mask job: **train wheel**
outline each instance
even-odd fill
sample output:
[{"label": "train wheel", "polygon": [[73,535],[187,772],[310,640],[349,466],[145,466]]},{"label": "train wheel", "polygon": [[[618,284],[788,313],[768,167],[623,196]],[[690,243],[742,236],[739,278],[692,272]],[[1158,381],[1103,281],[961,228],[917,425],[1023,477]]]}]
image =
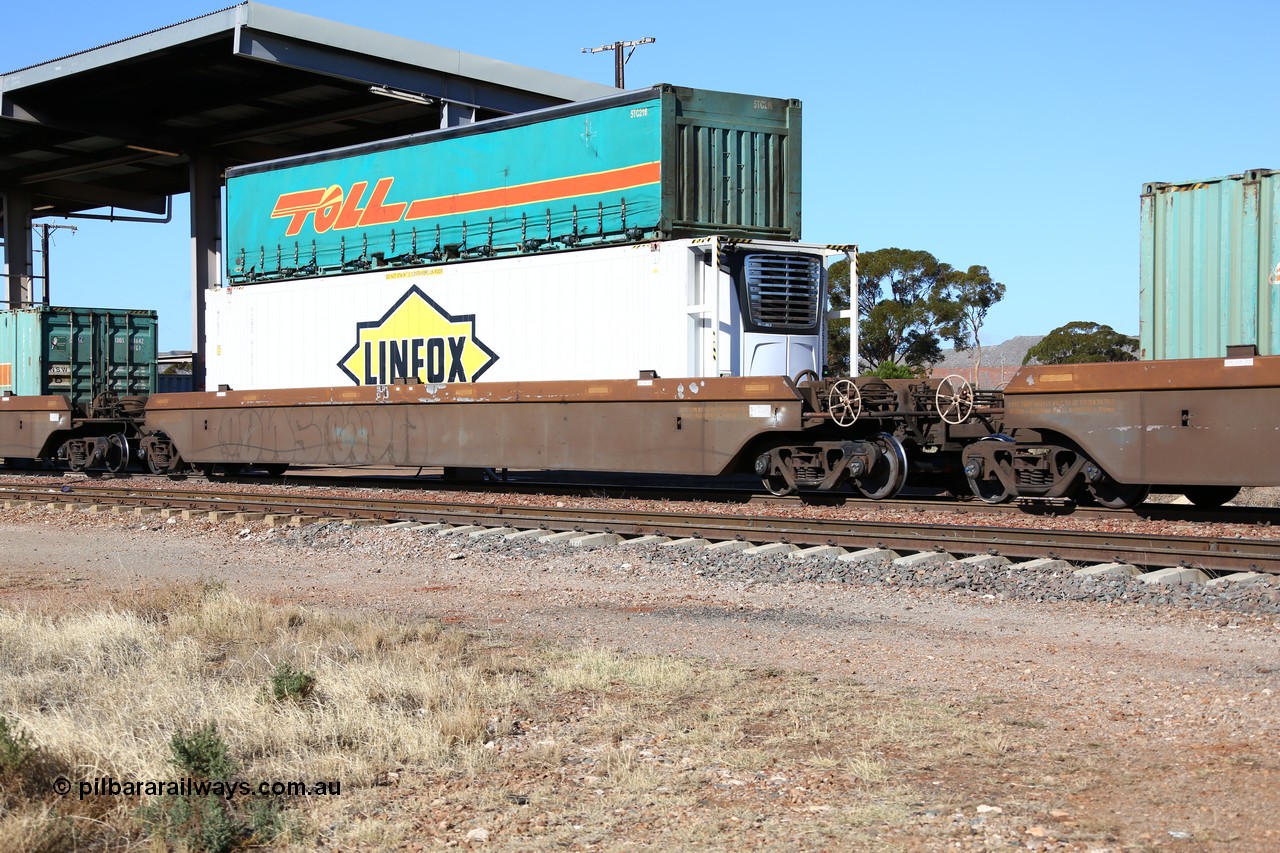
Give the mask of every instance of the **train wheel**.
[{"label": "train wheel", "polygon": [[833,384],[828,393],[828,410],[836,424],[843,427],[848,427],[853,425],[861,414],[862,406],[861,396],[856,385],[850,379],[840,379]]},{"label": "train wheel", "polygon": [[757,457],[754,464],[755,474],[761,478],[762,485],[770,494],[781,497],[796,494],[799,490],[794,481],[791,465],[791,451],[785,448],[766,452]]},{"label": "train wheel", "polygon": [[283,476],[288,469],[289,465],[287,464],[266,464],[261,466],[263,471],[270,476],[276,477]]},{"label": "train wheel", "polygon": [[895,497],[906,484],[908,465],[905,450],[900,442],[893,436],[887,433],[880,433],[869,440],[881,451],[871,469],[855,481],[855,488],[864,496],[873,500],[881,500]]},{"label": "train wheel", "polygon": [[1129,508],[1140,504],[1145,501],[1150,491],[1150,485],[1131,485],[1118,483],[1107,478],[1089,484],[1088,488],[1095,501],[1100,505],[1108,508],[1119,509]]},{"label": "train wheel", "polygon": [[999,478],[966,477],[971,493],[980,500],[989,504],[1000,504],[1010,499],[1010,492]]},{"label": "train wheel", "polygon": [[792,485],[788,485],[784,477],[780,475],[771,475],[762,477],[762,483],[765,489],[774,496],[783,497],[792,495],[798,493],[798,488]]},{"label": "train wheel", "polygon": [[1240,493],[1240,486],[1201,486],[1199,487],[1188,487],[1183,490],[1183,494],[1196,506],[1206,508],[1213,508],[1218,507],[1235,498]]},{"label": "train wheel", "polygon": [[[1011,497],[1010,491],[998,477],[983,477],[982,462],[975,458],[965,465],[965,476],[970,492],[976,497],[986,503],[997,504],[1004,502]],[[1015,443],[1013,437],[1000,433],[982,437],[979,442],[999,442],[1011,445]],[[1002,454],[996,461],[1011,466],[1012,452]]]},{"label": "train wheel", "polygon": [[130,450],[127,438],[121,433],[108,436],[106,443],[106,450],[104,456],[104,462],[107,469],[114,474],[124,473],[130,463]]}]

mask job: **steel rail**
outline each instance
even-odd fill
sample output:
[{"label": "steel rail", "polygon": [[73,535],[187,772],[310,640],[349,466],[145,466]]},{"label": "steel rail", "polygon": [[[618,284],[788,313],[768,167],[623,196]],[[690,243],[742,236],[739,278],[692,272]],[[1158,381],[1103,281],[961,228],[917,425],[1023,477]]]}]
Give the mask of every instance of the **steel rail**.
[{"label": "steel rail", "polygon": [[[419,478],[412,474],[359,476],[317,475],[305,473],[280,477],[249,477],[207,481],[221,486],[277,484],[296,488],[371,488],[418,492],[455,491],[483,494],[550,494],[576,496],[616,497],[643,500],[695,501],[754,506],[841,506],[891,509],[902,511],[935,511],[980,516],[1138,518],[1148,520],[1280,525],[1280,507],[1225,506],[1210,508],[1185,504],[1145,503],[1129,509],[1115,509],[1063,500],[1018,499],[997,505],[945,496],[902,496],[886,501],[872,501],[849,492],[813,493],[781,497],[761,493],[759,489],[747,486],[668,483],[658,485],[642,480],[633,482],[571,478],[567,480],[527,479],[475,482]],[[88,481],[95,483],[133,483],[135,488],[152,488],[136,483],[155,482],[170,486],[169,478],[138,475],[125,479]],[[86,488],[80,479],[75,488]],[[13,472],[28,476],[33,472]]]},{"label": "steel rail", "polygon": [[624,535],[657,535],[760,543],[778,540],[799,546],[832,545],[853,549],[876,547],[901,552],[936,551],[957,555],[994,554],[1020,559],[1046,557],[1083,562],[1120,562],[1142,567],[1191,566],[1214,572],[1253,571],[1280,573],[1280,540],[1195,536],[1157,536],[1131,533],[882,522],[584,508],[475,504],[395,498],[264,495],[178,490],[146,490],[105,487],[81,487],[68,493],[46,489],[10,489],[0,491],[0,498],[78,503],[93,501],[179,509],[287,514],[318,517],[402,520],[559,531],[606,532]]}]

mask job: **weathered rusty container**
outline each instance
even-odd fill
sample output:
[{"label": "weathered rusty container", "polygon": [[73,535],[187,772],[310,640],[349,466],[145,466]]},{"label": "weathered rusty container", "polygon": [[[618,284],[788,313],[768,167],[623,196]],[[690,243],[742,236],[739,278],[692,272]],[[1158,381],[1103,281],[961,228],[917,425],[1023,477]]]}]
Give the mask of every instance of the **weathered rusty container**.
[{"label": "weathered rusty container", "polygon": [[1140,358],[1152,360],[1227,356],[1229,346],[1266,356],[1280,353],[1280,171],[1256,169],[1241,174],[1188,183],[1150,183],[1143,186],[1141,200],[1140,323]]},{"label": "weathered rusty container", "polygon": [[385,266],[408,266],[454,258],[477,258],[648,239],[686,238],[712,234],[755,239],[796,240],[800,239],[801,109],[800,102],[663,85],[538,111],[321,153],[227,170],[226,256],[230,283],[369,270]]},{"label": "weathered rusty container", "polygon": [[0,391],[19,396],[64,395],[76,404],[87,404],[100,394],[109,392],[119,396],[145,396],[155,392],[157,313],[152,311],[37,306],[0,312]]}]

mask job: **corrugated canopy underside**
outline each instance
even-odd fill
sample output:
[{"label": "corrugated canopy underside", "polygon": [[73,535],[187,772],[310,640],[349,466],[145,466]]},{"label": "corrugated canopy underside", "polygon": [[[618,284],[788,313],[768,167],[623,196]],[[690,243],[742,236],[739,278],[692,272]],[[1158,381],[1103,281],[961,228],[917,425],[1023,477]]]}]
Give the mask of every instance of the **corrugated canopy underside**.
[{"label": "corrugated canopy underside", "polygon": [[[446,108],[484,119],[607,94],[615,89],[249,2],[96,48],[7,73],[0,77],[0,192],[28,193],[35,216],[52,216],[111,206],[150,214],[164,211],[167,197],[188,191],[192,155],[210,155],[223,167],[312,152],[440,127]],[[374,94],[371,86],[423,95],[427,104]]]}]

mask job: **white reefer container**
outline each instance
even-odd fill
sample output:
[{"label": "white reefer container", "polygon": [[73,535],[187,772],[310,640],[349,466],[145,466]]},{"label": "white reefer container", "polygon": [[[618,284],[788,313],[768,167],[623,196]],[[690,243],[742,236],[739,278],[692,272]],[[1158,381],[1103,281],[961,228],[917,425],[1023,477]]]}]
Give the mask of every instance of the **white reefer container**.
[{"label": "white reefer container", "polygon": [[826,264],[831,256],[845,256],[846,248],[711,237],[639,243],[403,268],[385,268],[352,275],[284,280],[207,291],[207,388],[225,385],[235,390],[388,384],[407,376],[424,383],[635,378],[647,370],[663,377],[795,375],[805,370],[822,371],[825,347]]}]

